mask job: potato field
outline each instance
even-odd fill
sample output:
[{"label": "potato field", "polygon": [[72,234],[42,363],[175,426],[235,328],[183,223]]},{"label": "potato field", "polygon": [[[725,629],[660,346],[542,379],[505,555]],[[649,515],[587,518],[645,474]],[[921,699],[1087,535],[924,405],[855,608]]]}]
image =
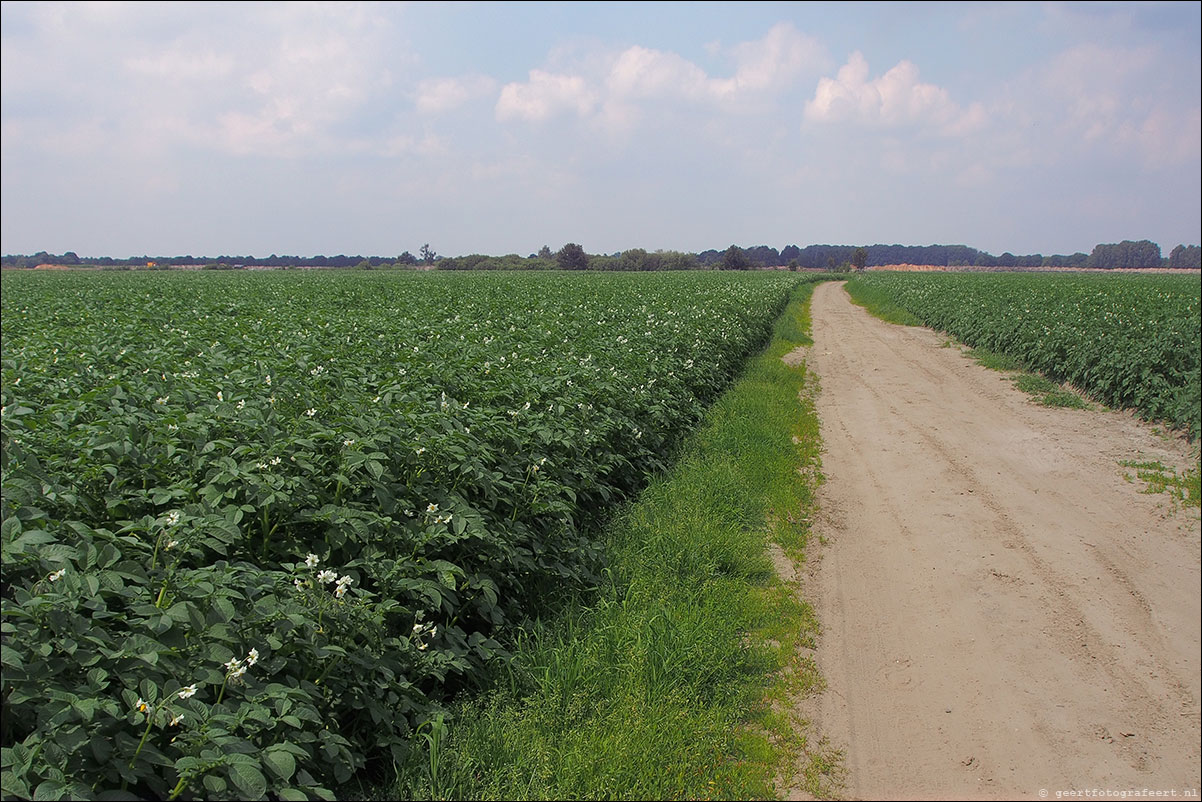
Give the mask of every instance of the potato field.
[{"label": "potato field", "polygon": [[275,272],[3,274],[3,796],[88,798],[114,794],[162,798],[328,798],[351,777],[401,758],[416,727],[455,690],[471,685],[505,650],[520,625],[568,589],[591,583],[603,566],[596,526],[671,456],[673,446],[766,338],[798,276],[707,272],[625,275]]}]

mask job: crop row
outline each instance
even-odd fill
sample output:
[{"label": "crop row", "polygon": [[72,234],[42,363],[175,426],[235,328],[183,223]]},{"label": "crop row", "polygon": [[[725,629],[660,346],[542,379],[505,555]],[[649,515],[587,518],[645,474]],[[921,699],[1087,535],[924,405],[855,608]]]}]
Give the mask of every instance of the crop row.
[{"label": "crop row", "polygon": [[330,789],[404,759],[414,732],[451,693],[478,680],[531,617],[565,590],[592,582],[603,568],[595,524],[669,458],[673,445],[765,338],[797,277],[700,273],[658,275],[269,274],[4,275],[2,296],[3,518],[3,795],[88,798],[111,792],[165,798],[330,797]]},{"label": "crop row", "polygon": [[1198,438],[1202,416],[1200,308],[1202,289],[1198,277],[1157,275],[1111,276],[923,274],[919,275],[879,273],[853,279],[868,292],[884,296],[932,327],[949,333],[969,345],[1015,357],[1030,369],[1075,386],[1110,406],[1136,409],[1147,419],[1162,420],[1188,430],[1191,438]]}]

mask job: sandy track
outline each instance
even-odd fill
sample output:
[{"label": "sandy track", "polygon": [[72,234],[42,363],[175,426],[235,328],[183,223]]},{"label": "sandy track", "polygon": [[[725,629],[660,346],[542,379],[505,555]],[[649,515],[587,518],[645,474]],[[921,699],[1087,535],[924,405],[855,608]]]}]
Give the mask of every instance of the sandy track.
[{"label": "sandy track", "polygon": [[1159,459],[1180,469],[1190,464],[1189,448],[1123,413],[1043,408],[1033,403],[1000,374],[977,365],[933,330],[886,325],[850,303],[841,283],[817,287],[813,300],[814,344],[805,358],[820,380],[824,483],[815,531],[830,542],[817,547],[804,579],[804,595],[817,606],[823,632],[816,657],[829,689],[802,711],[845,757],[845,797],[869,799],[932,798],[1038,798],[1071,789],[1174,791],[1197,798],[1200,781],[1200,525],[1197,510],[1180,511],[1166,496],[1142,494],[1142,484],[1125,481],[1119,459]]}]

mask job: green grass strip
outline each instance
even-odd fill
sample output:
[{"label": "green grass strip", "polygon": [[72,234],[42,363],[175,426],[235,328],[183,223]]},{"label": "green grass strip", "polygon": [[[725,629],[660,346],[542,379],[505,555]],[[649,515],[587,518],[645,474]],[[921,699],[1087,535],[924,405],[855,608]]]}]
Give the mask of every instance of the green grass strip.
[{"label": "green grass strip", "polygon": [[1083,409],[1093,409],[1091,403],[1075,392],[1066,389],[1041,374],[1026,371],[1021,361],[1011,355],[990,351],[979,347],[970,349],[965,353],[979,364],[989,369],[1016,374],[1010,378],[1019,390],[1034,397],[1043,406]]},{"label": "green grass strip", "polygon": [[742,378],[717,403],[670,473],[656,480],[610,527],[606,578],[598,593],[573,605],[559,617],[523,633],[508,671],[494,691],[454,707],[449,717],[423,730],[429,753],[402,771],[398,797],[433,799],[761,799],[775,796],[777,781],[794,779],[796,757],[807,745],[786,699],[821,684],[813,664],[800,656],[818,629],[812,610],[775,574],[767,551],[772,540],[797,559],[803,555],[818,471],[818,427],[805,368],[787,366],[780,357],[808,340],[808,303],[813,283],[797,288],[765,352],[752,360]]},{"label": "green grass strip", "polygon": [[1089,403],[1078,395],[1070,391],[1041,375],[1029,373],[1021,373],[1014,377],[1015,386],[1023,392],[1034,397],[1044,406],[1085,409],[1091,408]]},{"label": "green grass strip", "polygon": [[[1144,492],[1149,494],[1166,493],[1186,507],[1202,507],[1202,470],[1197,466],[1186,469],[1179,475],[1175,469],[1157,461],[1137,461],[1127,460],[1119,462],[1122,466],[1135,469],[1137,478],[1144,482],[1146,487]],[[1131,481],[1129,473],[1126,478]]]},{"label": "green grass strip", "polygon": [[852,280],[848,282],[845,286],[852,303],[864,308],[871,314],[886,322],[909,326],[923,326],[927,325],[918,317],[895,303],[889,292],[880,286]]},{"label": "green grass strip", "polygon": [[1024,367],[1021,361],[1011,355],[1000,353],[977,347],[969,350],[967,354],[979,364],[989,369],[1003,372],[1022,371]]}]

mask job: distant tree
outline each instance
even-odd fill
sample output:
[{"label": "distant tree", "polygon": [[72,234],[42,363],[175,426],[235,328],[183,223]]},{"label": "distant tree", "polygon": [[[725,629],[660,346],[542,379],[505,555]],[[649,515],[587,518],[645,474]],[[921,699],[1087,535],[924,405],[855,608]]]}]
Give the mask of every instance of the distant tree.
[{"label": "distant tree", "polygon": [[551,270],[557,268],[556,256],[553,252],[550,257],[544,258],[540,257],[536,254],[532,254],[520,264],[515,264],[515,269]]},{"label": "distant tree", "polygon": [[597,271],[613,271],[620,270],[619,257],[605,254],[586,255],[586,269]]},{"label": "distant tree", "polygon": [[507,254],[501,257],[497,257],[492,260],[495,269],[516,270],[527,269],[530,265],[526,259],[517,254]]},{"label": "distant tree", "polygon": [[1133,241],[1125,240],[1116,244],[1097,244],[1088,258],[1087,266],[1106,269],[1123,268],[1137,268],[1160,267],[1163,262],[1159,246],[1155,243],[1147,240]]},{"label": "distant tree", "polygon": [[800,269],[800,265],[797,258],[793,258],[789,261],[788,266],[789,270],[796,272]]},{"label": "distant tree", "polygon": [[1131,244],[1128,256],[1130,262],[1126,267],[1163,267],[1163,259],[1159,245],[1148,240],[1140,240]]},{"label": "distant tree", "polygon": [[421,248],[419,252],[421,257],[422,262],[428,265],[432,265],[436,259],[437,255],[430,247],[428,243],[425,243]]},{"label": "distant tree", "polygon": [[1168,260],[1168,267],[1177,268],[1202,268],[1202,247],[1195,245],[1187,246],[1180,244],[1174,247],[1170,253]]},{"label": "distant tree", "polygon": [[544,259],[550,259],[554,257],[554,255],[548,245],[543,245],[537,253],[537,258]]},{"label": "distant tree", "polygon": [[574,243],[567,243],[560,249],[556,255],[556,260],[559,268],[565,270],[583,270],[589,268],[589,262],[588,257],[581,245]]},{"label": "distant tree", "polygon": [[781,260],[779,252],[774,248],[764,245],[749,247],[744,252],[750,266],[771,267],[781,264]]},{"label": "distant tree", "polygon": [[868,257],[868,253],[866,249],[862,247],[857,247],[852,256],[851,262],[857,271],[862,271],[865,269]]},{"label": "distant tree", "polygon": [[789,245],[780,250],[780,260],[790,263],[797,260],[801,257],[801,251],[799,247],[795,245]]},{"label": "distant tree", "polygon": [[950,245],[948,246],[943,246],[947,266],[961,266],[976,265],[980,263],[982,252],[970,247],[961,245]]},{"label": "distant tree", "polygon": [[665,251],[658,254],[661,258],[660,269],[667,270],[682,270],[697,269],[700,265],[697,256],[691,253],[675,251]]},{"label": "distant tree", "polygon": [[631,248],[622,252],[618,260],[619,268],[624,271],[640,271],[646,269],[645,266],[648,255],[647,251],[641,248]]},{"label": "distant tree", "polygon": [[750,268],[750,263],[743,249],[733,243],[726,250],[723,255],[721,265],[722,269],[733,270],[746,270]]},{"label": "distant tree", "polygon": [[1043,257],[1041,265],[1047,267],[1055,267],[1059,268],[1068,267],[1085,267],[1089,259],[1088,255],[1081,252],[1077,252],[1070,255],[1054,255]]},{"label": "distant tree", "polygon": [[495,269],[492,258],[483,254],[470,254],[465,256],[455,257],[445,257],[438,260],[437,265],[438,270],[468,270]]},{"label": "distant tree", "polygon": [[396,262],[402,265],[413,265],[417,263],[417,258],[408,251],[405,251],[397,257]]},{"label": "distant tree", "polygon": [[618,259],[618,269],[626,271],[657,271],[665,268],[667,254],[663,251],[649,252],[641,248],[632,248],[621,253]]}]

